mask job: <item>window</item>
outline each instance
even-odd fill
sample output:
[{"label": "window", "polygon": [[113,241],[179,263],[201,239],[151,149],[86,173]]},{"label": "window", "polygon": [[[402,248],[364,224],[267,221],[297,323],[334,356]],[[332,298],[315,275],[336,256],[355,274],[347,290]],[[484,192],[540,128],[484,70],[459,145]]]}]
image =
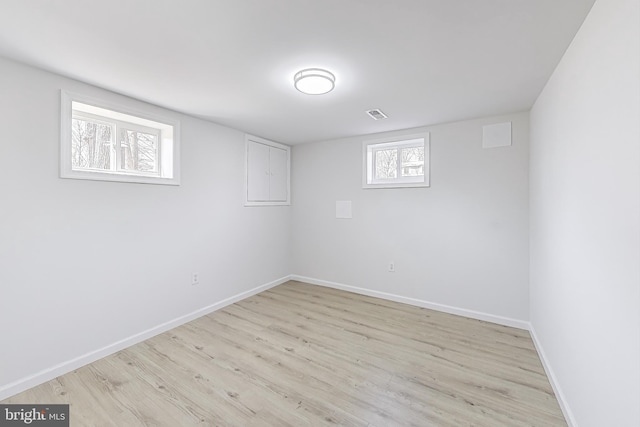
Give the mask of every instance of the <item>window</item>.
[{"label": "window", "polygon": [[68,178],[159,184],[179,185],[179,123],[172,120],[157,118],[145,113],[133,112],[119,106],[108,106],[103,102],[62,91],[61,126],[61,178]]},{"label": "window", "polygon": [[363,142],[363,188],[429,187],[429,133],[424,134],[405,136]]}]

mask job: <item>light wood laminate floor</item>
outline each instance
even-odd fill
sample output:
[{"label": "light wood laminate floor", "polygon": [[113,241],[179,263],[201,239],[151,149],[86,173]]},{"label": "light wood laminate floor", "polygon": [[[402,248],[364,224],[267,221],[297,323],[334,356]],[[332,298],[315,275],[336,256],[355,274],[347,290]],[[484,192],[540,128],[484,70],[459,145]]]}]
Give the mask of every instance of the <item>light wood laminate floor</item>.
[{"label": "light wood laminate floor", "polygon": [[528,332],[412,306],[292,281],[244,300],[155,337],[10,398],[2,403],[70,403],[71,426],[295,426],[493,426],[567,426]]}]

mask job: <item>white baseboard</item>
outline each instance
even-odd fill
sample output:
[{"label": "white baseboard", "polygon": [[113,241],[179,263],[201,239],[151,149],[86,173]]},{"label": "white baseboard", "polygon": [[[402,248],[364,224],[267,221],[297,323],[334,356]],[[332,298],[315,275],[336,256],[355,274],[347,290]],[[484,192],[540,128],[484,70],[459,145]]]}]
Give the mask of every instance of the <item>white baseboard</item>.
[{"label": "white baseboard", "polygon": [[557,400],[569,427],[576,427],[577,425],[573,414],[568,404],[565,396],[561,388],[552,368],[547,359],[545,352],[532,324],[530,324],[529,329],[533,342],[540,358],[545,371],[555,394]]},{"label": "white baseboard", "polygon": [[574,416],[560,387],[557,379],[547,359],[543,348],[536,334],[534,327],[530,322],[476,311],[392,294],[343,284],[329,281],[312,278],[298,275],[291,275],[289,279],[316,285],[323,286],[403,303],[431,309],[439,311],[494,323],[530,331],[532,339],[548,378],[553,389],[568,426],[573,427],[577,426]]},{"label": "white baseboard", "polygon": [[0,386],[0,401],[69,372],[157,335],[241,300],[276,286],[290,280],[290,275],[281,278],[246,291],[207,306],[121,340],[73,359],[56,365],[6,385]]},{"label": "white baseboard", "polygon": [[476,311],[422,300],[358,287],[297,275],[290,275],[291,280],[301,281],[306,283],[328,287],[360,294],[398,302],[448,313],[507,326],[514,327],[520,329],[529,330],[529,322],[525,321]]}]

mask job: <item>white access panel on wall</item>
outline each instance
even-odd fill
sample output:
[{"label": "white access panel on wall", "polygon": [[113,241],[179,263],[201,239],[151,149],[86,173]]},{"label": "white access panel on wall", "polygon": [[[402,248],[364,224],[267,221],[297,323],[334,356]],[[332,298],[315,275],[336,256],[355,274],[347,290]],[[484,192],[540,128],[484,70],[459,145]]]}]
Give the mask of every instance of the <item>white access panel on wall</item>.
[{"label": "white access panel on wall", "polygon": [[246,135],[246,142],[245,206],[284,205],[290,205],[290,147],[254,136]]},{"label": "white access panel on wall", "polygon": [[269,162],[269,147],[265,145],[248,140],[247,147],[247,165],[252,166],[247,168],[247,200],[258,201],[265,201],[269,200],[269,175],[270,171]]},{"label": "white access panel on wall", "polygon": [[270,200],[288,202],[288,180],[289,158],[288,151],[284,149],[273,147],[269,147],[269,163],[270,169],[269,194]]}]

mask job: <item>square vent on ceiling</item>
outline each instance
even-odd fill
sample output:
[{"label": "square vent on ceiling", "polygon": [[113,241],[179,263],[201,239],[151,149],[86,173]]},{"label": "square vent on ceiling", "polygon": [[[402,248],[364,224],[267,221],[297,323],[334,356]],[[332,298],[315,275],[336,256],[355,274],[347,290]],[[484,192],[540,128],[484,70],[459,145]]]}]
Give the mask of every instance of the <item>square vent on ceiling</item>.
[{"label": "square vent on ceiling", "polygon": [[379,109],[372,109],[372,110],[365,111],[369,116],[375,120],[380,120],[385,119],[388,117]]}]

